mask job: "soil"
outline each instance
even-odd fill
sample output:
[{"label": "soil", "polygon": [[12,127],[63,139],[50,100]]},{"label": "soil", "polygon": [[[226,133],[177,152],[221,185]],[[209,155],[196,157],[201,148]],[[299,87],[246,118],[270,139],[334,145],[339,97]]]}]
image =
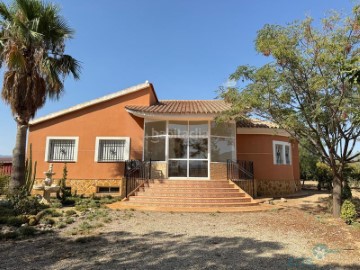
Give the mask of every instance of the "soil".
[{"label": "soil", "polygon": [[[360,269],[360,226],[356,224],[351,226],[345,224],[342,220],[334,219],[328,211],[329,194],[325,191],[320,191],[310,188],[285,199],[274,199],[273,203],[281,208],[270,211],[254,213],[171,213],[108,210],[107,222],[102,219],[103,226],[89,231],[86,235],[71,235],[84,220],[80,220],[64,229],[58,229],[52,233],[25,240],[0,242],[0,269]],[[353,195],[360,199],[360,192],[353,189]],[[269,199],[263,198],[264,203]]]}]

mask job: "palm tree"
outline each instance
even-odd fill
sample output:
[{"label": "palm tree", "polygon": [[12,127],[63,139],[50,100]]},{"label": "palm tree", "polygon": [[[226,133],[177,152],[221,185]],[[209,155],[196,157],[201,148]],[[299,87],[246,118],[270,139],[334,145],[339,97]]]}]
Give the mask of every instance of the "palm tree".
[{"label": "palm tree", "polygon": [[68,26],[63,17],[58,14],[60,10],[58,6],[38,0],[14,0],[10,6],[0,2],[0,63],[5,67],[2,91],[2,99],[11,107],[17,126],[16,144],[13,153],[13,171],[10,184],[10,192],[14,193],[24,185],[25,179],[25,158],[28,123],[35,115],[36,111],[44,105],[47,99],[58,99],[64,89],[63,81],[70,73],[75,79],[79,79],[80,69],[80,63],[70,56],[65,54],[65,41],[73,36],[74,31]]}]

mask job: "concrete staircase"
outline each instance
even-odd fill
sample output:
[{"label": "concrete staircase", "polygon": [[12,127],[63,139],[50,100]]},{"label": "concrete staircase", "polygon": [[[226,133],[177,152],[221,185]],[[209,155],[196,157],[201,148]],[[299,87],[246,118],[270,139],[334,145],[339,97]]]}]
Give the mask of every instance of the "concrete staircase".
[{"label": "concrete staircase", "polygon": [[129,199],[121,202],[121,208],[151,208],[151,210],[165,210],[172,211],[176,209],[193,210],[225,211],[238,209],[246,207],[249,208],[260,205],[251,197],[236,186],[228,181],[218,180],[151,180],[137,191],[134,195],[129,197]]}]

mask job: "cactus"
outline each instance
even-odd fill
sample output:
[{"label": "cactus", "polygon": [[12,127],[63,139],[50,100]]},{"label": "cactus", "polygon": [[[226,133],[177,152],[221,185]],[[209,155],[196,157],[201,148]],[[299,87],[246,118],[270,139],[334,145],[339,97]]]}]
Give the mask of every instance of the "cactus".
[{"label": "cactus", "polygon": [[32,144],[30,144],[29,153],[29,158],[26,159],[25,166],[25,181],[24,192],[26,196],[30,195],[34,184],[36,175],[37,161],[34,162],[34,166],[33,167],[32,154]]},{"label": "cactus", "polygon": [[61,199],[62,202],[66,201],[66,198],[70,196],[71,196],[71,192],[69,192],[66,188],[66,183],[68,171],[67,169],[67,165],[68,164],[64,163],[63,172],[63,176],[59,183],[60,187],[60,192],[59,190],[58,198]]}]

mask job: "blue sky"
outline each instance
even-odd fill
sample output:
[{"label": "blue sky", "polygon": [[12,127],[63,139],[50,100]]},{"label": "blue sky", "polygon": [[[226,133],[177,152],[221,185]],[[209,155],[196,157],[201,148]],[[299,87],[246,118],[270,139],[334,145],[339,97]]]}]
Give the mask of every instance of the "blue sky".
[{"label": "blue sky", "polygon": [[[274,1],[264,0],[114,0],[99,1],[95,0],[54,0],[62,9],[62,14],[76,31],[75,38],[66,44],[67,52],[82,62],[83,69],[80,82],[68,77],[65,83],[65,92],[62,98],[56,102],[49,101],[36,115],[42,116],[122,89],[148,80],[152,82],[160,99],[214,99],[219,86],[225,83],[228,77],[240,64],[260,65],[269,60],[254,51],[254,41],[257,31],[265,24],[285,24],[297,19],[302,20],[308,15],[318,20],[324,17],[328,11],[334,9],[350,15],[353,1],[341,0],[278,0]],[[0,104],[0,154],[11,154],[15,142],[16,126],[8,106],[1,99]]]}]

